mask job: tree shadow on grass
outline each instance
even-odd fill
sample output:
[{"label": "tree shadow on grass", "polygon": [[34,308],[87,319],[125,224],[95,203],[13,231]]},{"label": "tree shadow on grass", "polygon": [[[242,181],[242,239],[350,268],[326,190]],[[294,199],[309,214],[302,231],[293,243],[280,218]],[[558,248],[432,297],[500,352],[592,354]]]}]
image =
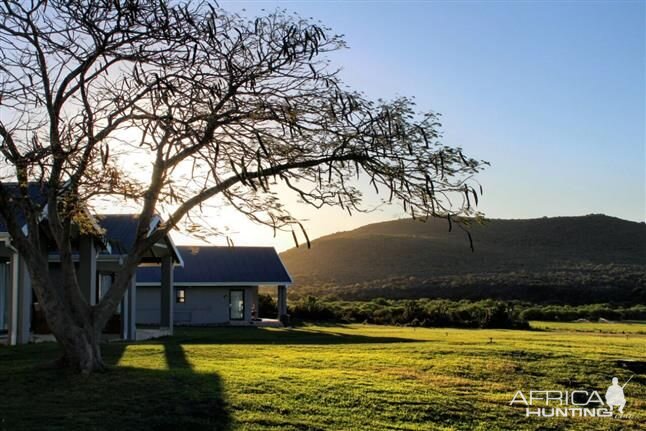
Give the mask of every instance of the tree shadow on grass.
[{"label": "tree shadow on grass", "polygon": [[423,342],[423,340],[398,337],[370,336],[325,330],[319,330],[306,327],[292,328],[281,328],[235,327],[202,327],[198,328],[176,328],[174,338],[178,343],[187,344],[260,344],[308,345],[358,344],[375,343],[394,343]]},{"label": "tree shadow on grass", "polygon": [[[177,328],[175,336],[138,343],[109,343],[102,346],[104,359],[111,371],[86,377],[67,370],[44,369],[39,366],[60,356],[57,344],[49,343],[0,349],[0,430],[170,430],[230,430],[231,418],[225,401],[222,380],[216,373],[198,373],[192,367],[181,344],[259,344],[314,345],[419,342],[422,340],[393,337],[368,336],[303,327],[290,329],[244,328]],[[133,349],[132,355],[127,355],[129,347]],[[163,354],[158,348],[163,345]]]},{"label": "tree shadow on grass", "polygon": [[117,365],[128,347],[128,343],[112,343],[103,346],[104,358],[111,370],[86,377],[66,370],[41,369],[38,365],[59,355],[56,344],[13,348],[0,352],[0,370],[5,371],[6,360],[11,362],[10,373],[0,373],[0,387],[2,391],[2,401],[0,409],[0,430],[151,430],[229,430],[231,426],[220,377],[214,373],[198,373],[192,369],[180,344],[169,338],[164,343],[164,359],[168,369],[151,368],[139,367]]}]

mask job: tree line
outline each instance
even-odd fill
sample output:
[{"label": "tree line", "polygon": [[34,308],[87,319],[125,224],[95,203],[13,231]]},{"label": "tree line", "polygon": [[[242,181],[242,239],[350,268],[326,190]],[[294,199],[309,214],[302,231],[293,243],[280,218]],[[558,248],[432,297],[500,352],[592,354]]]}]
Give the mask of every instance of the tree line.
[{"label": "tree line", "polygon": [[[289,304],[288,311],[293,322],[305,321],[345,323],[369,323],[373,324],[433,327],[490,328],[529,329],[528,321],[533,320],[570,322],[582,319],[596,321],[600,319],[613,320],[646,320],[646,305],[589,304],[576,306],[566,305],[543,305],[517,301],[482,300],[476,301],[463,300],[457,301],[441,299],[409,299],[403,300],[378,298],[367,301],[345,301],[330,297],[318,297],[309,295],[298,299]],[[275,315],[276,311],[275,301],[270,295],[260,294],[259,311],[261,316]]]}]

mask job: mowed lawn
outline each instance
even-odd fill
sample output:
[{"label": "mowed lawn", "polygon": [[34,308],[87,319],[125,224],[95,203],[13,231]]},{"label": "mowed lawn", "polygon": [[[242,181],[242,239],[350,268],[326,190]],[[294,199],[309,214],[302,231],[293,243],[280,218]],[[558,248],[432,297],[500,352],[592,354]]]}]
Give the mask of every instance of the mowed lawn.
[{"label": "mowed lawn", "polygon": [[[160,340],[130,344],[116,343],[104,346],[104,357],[113,366],[110,372],[88,377],[38,367],[57,356],[55,344],[44,344],[0,349],[0,430],[58,429],[63,430],[208,430],[214,429],[257,430],[631,430],[646,427],[646,337],[644,324],[599,325],[535,323],[545,330],[525,331],[434,329],[389,327],[365,325],[309,326],[293,329],[213,328],[176,330],[176,336]],[[518,389],[597,390],[603,395],[614,375],[622,382],[636,374],[625,389],[629,418],[524,418],[524,409],[508,405]]]}]

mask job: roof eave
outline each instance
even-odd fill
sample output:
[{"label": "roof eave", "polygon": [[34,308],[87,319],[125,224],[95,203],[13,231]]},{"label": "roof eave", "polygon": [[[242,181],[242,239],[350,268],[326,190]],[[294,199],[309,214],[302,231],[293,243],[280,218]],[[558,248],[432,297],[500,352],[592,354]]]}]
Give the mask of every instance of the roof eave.
[{"label": "roof eave", "polygon": [[[278,281],[255,281],[233,282],[179,282],[175,281],[173,286],[194,287],[220,287],[243,286],[277,285],[289,286],[293,284],[292,282]],[[137,286],[146,287],[156,287],[160,286],[160,282],[141,282],[137,281]]]}]

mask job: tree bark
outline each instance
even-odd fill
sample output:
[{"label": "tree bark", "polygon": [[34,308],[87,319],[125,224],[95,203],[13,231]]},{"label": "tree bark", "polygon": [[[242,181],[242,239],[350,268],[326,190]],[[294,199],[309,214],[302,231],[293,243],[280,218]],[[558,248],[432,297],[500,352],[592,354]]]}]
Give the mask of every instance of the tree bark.
[{"label": "tree bark", "polygon": [[64,329],[62,334],[55,334],[63,349],[63,354],[58,363],[63,367],[70,368],[88,375],[92,373],[105,371],[106,367],[101,354],[101,331],[95,331],[94,328],[85,328],[71,327]]},{"label": "tree bark", "polygon": [[92,305],[82,296],[73,255],[69,235],[62,235],[56,245],[60,255],[60,277],[51,271],[47,248],[38,234],[38,226],[31,230],[33,236],[27,238],[22,236],[14,222],[12,234],[16,248],[26,263],[34,293],[44,313],[46,322],[62,349],[62,356],[57,362],[58,366],[74,369],[85,374],[104,371],[106,367],[101,354],[101,345],[103,328],[116,311],[134,273],[139,263],[141,252],[130,257],[117,274],[115,282],[105,296],[97,305]]},{"label": "tree bark", "polygon": [[62,349],[62,355],[58,362],[60,366],[73,369],[86,374],[106,370],[101,353],[101,345],[102,329],[95,326],[92,321],[74,322],[65,315],[63,309],[56,304],[49,303],[45,300],[41,302],[45,317],[49,327]]},{"label": "tree bark", "polygon": [[65,293],[79,288],[76,278],[63,276],[61,280],[54,280],[48,266],[47,260],[34,262],[29,266],[33,289],[44,312],[47,323],[62,349],[62,356],[57,362],[57,366],[74,369],[84,374],[105,371],[106,367],[101,354],[102,325],[95,322],[92,307],[86,303],[82,310],[74,309],[73,304]]}]

